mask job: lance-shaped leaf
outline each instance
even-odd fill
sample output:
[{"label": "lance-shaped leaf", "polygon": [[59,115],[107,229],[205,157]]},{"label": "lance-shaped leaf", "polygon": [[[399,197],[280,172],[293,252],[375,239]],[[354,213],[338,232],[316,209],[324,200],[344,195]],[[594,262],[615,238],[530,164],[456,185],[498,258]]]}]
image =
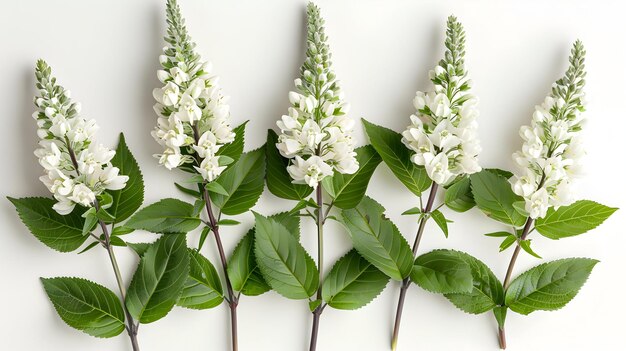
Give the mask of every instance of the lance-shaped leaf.
[{"label": "lance-shaped leaf", "polygon": [[585,258],[568,258],[545,263],[535,267],[523,273],[512,281],[506,292],[506,305],[515,312],[526,315],[537,310],[544,310],[548,311],[557,310],[563,307],[574,298],[589,276],[593,268],[599,261]]},{"label": "lance-shaped leaf", "polygon": [[72,213],[65,215],[58,214],[52,207],[56,201],[50,198],[36,197],[24,198],[18,199],[9,197],[8,199],[15,207],[21,220],[35,237],[47,246],[55,250],[62,252],[70,252],[76,250],[84,243],[89,234],[83,234],[84,220],[80,213],[85,211],[77,206]]},{"label": "lance-shaped leaf", "polygon": [[126,227],[137,229],[142,229],[150,232],[171,234],[182,233],[186,233],[196,228],[201,222],[194,210],[194,206],[188,203],[175,199],[167,198],[143,208],[134,214],[125,224]]},{"label": "lance-shaped leaf", "polygon": [[444,296],[450,300],[455,306],[465,312],[473,314],[478,314],[486,312],[504,303],[504,292],[502,284],[488,267],[484,263],[470,255],[462,252],[457,252],[459,256],[466,260],[470,267],[473,279],[473,288],[471,292],[467,293],[461,293],[445,294]]},{"label": "lance-shaped leaf", "polygon": [[115,222],[119,223],[130,217],[142,204],[144,199],[144,185],[143,176],[136,160],[130,151],[126,143],[124,135],[120,133],[120,138],[115,155],[111,161],[112,165],[119,168],[121,175],[125,175],[129,177],[125,187],[121,190],[109,191],[113,199],[112,206],[106,210],[115,218]]},{"label": "lance-shaped leaf", "polygon": [[342,221],[346,226],[356,250],[371,263],[394,280],[402,280],[410,275],[413,263],[413,257],[412,252],[406,240],[400,233],[396,226],[384,215],[384,207],[366,195],[356,208],[342,211]]},{"label": "lance-shaped leaf", "polygon": [[265,168],[265,150],[262,148],[256,150],[244,153],[235,164],[231,165],[214,183],[218,184],[225,190],[224,194],[214,192],[210,192],[211,199],[216,206],[221,209],[222,213],[229,215],[235,215],[243,213],[249,210],[258,200],[262,193],[264,188]]},{"label": "lance-shaped leaf", "polygon": [[382,292],[390,278],[366,260],[353,249],[337,261],[323,282],[322,291],[323,300],[327,302],[329,306],[337,309],[350,310],[357,309],[366,305]]},{"label": "lance-shaped leaf", "polygon": [[357,206],[365,194],[369,182],[376,168],[382,160],[375,150],[371,145],[366,145],[355,150],[357,154],[356,158],[359,164],[359,169],[353,174],[343,174],[336,172],[333,177],[326,177],[322,182],[324,188],[333,199],[333,205],[342,209],[348,209]]},{"label": "lance-shaped leaf", "polygon": [[193,249],[187,249],[189,256],[189,273],[177,303],[178,306],[194,309],[208,309],[218,306],[224,300],[222,287],[218,273],[210,261],[197,251]]},{"label": "lance-shaped leaf", "polygon": [[514,208],[513,203],[524,200],[512,191],[511,186],[507,179],[488,170],[484,170],[470,176],[472,191],[474,199],[477,205],[487,216],[504,223],[518,227],[523,226],[527,218],[521,214]]},{"label": "lance-shaped leaf", "polygon": [[233,129],[234,134],[235,132],[235,137],[234,141],[221,147],[216,154],[219,156],[223,156],[230,157],[235,163],[243,153],[244,146],[245,128],[248,122],[247,120],[241,124]]},{"label": "lance-shaped leaf", "polygon": [[399,180],[414,194],[419,196],[422,192],[430,187],[431,181],[423,167],[417,165],[410,160],[411,152],[402,142],[402,138],[401,134],[381,126],[376,125],[362,119],[367,134],[371,144],[385,163]]},{"label": "lance-shaped leaf", "polygon": [[129,311],[134,318],[144,324],[153,322],[167,315],[176,303],[189,274],[189,257],[186,245],[186,239],[184,235],[165,235],[152,244],[142,256],[138,267],[129,286],[126,298],[126,305]]},{"label": "lance-shaped leaf", "polygon": [[544,218],[540,218],[536,220],[535,228],[540,234],[551,239],[559,239],[582,234],[597,227],[602,223],[618,209],[609,207],[589,200],[580,200],[568,206],[561,207],[557,210],[550,208]]},{"label": "lance-shaped leaf", "polygon": [[63,277],[56,278],[41,278],[45,291],[62,320],[70,326],[95,337],[106,338],[118,335],[125,329],[123,308],[118,297],[110,290],[98,284],[81,278]]},{"label": "lance-shaped leaf", "polygon": [[318,270],[313,260],[293,235],[281,224],[274,220],[255,213],[255,255],[261,272],[266,282],[278,293],[288,298],[295,299],[306,299],[313,295],[319,286]]},{"label": "lance-shaped leaf", "polygon": [[[258,267],[256,258],[254,254],[254,239],[255,229],[251,228],[248,232],[237,245],[229,259],[228,264],[228,273],[233,289],[240,292],[245,295],[254,296],[260,295],[270,290],[271,288],[264,279]],[[300,217],[286,212],[282,212],[268,217],[282,224],[297,240],[299,237],[299,227]]]},{"label": "lance-shaped leaf", "polygon": [[465,177],[451,185],[446,189],[444,197],[444,201],[447,207],[455,211],[459,212],[463,212],[467,211],[475,206],[475,202],[471,190],[471,183],[469,177]]},{"label": "lance-shaped leaf", "polygon": [[293,184],[292,179],[287,170],[289,164],[289,160],[283,157],[276,147],[278,140],[278,136],[274,130],[268,130],[267,142],[265,146],[266,152],[267,167],[266,176],[267,185],[270,192],[276,196],[281,198],[293,200],[304,200],[314,189],[305,184]]},{"label": "lance-shaped leaf", "polygon": [[411,280],[424,289],[431,292],[436,293],[448,294],[453,293],[471,293],[473,289],[473,277],[471,268],[463,254],[457,251],[441,249],[435,250],[417,257],[411,273]]}]

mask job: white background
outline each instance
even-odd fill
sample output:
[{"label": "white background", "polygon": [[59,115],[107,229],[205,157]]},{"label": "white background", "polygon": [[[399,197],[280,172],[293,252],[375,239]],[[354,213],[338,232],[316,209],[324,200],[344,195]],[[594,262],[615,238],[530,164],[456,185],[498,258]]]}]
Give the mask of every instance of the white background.
[{"label": "white background", "polygon": [[[570,45],[579,37],[587,47],[588,124],[584,128],[588,156],[585,162],[586,175],[577,182],[577,196],[624,208],[624,110],[626,67],[624,8],[620,1],[318,1],[326,20],[335,69],[353,109],[350,115],[400,130],[407,125],[416,89],[430,89],[427,75],[442,55],[446,16],[456,14],[465,26],[467,37],[466,63],[481,102],[480,135],[484,149],[480,161],[486,167],[512,168],[511,155],[521,145],[517,130],[529,121],[532,111],[566,69]],[[151,155],[160,150],[149,134],[155,123],[151,90],[160,84],[155,76],[165,31],[164,0],[126,1],[21,1],[6,2],[0,14],[0,84],[2,172],[1,194],[17,197],[48,194],[38,178],[42,172],[32,153],[37,143],[33,113],[34,63],[40,56],[50,63],[61,84],[73,91],[73,97],[82,103],[84,116],[95,118],[100,126],[99,141],[114,147],[118,132],[123,131],[143,170],[147,186],[146,204],[164,197],[182,197],[171,184],[181,174],[158,167]],[[188,28],[204,58],[212,61],[231,102],[234,125],[249,119],[246,149],[260,147],[269,129],[288,107],[287,96],[304,55],[305,0],[226,1],[180,0]],[[103,249],[81,255],[57,253],[45,247],[27,232],[7,200],[0,203],[0,267],[1,279],[0,350],[131,350],[125,335],[103,341],[71,329],[59,319],[45,295],[37,277],[82,276],[114,288],[115,281]],[[583,290],[566,308],[557,312],[538,312],[525,317],[509,312],[507,323],[509,350],[623,350],[626,308],[622,297],[626,288],[624,277],[625,222],[622,209],[598,229],[585,235],[555,242],[535,235],[534,248],[546,259],[579,256],[601,259]],[[409,290],[398,350],[497,350],[495,322],[491,314],[476,316],[462,313],[443,298],[413,287]],[[310,315],[305,301],[289,301],[272,292],[256,298],[242,297],[239,310],[241,350],[304,350],[309,343]],[[376,301],[357,311],[325,310],[321,324],[319,350],[387,350],[399,285],[392,282]],[[174,309],[165,319],[140,327],[141,350],[228,350],[228,314],[225,306],[205,311]],[[498,253],[499,241],[481,234],[503,228],[474,209],[466,214],[446,212],[452,220],[450,240],[429,224],[420,252],[442,247],[462,249],[485,261],[502,278],[512,252]],[[388,214],[411,242],[417,225],[399,213],[419,203],[383,165],[375,173],[368,193],[385,205]],[[331,223],[326,230],[327,267],[350,247],[345,231]],[[223,229],[228,253],[252,223],[251,213],[237,217],[246,224]],[[293,206],[266,192],[255,209],[267,215]],[[116,250],[128,282],[137,259],[126,249]],[[313,222],[304,221],[303,244],[314,253]],[[523,253],[516,268],[517,273],[541,262]],[[204,253],[215,260],[217,256],[212,240]],[[366,141],[361,127],[354,134],[361,145]],[[147,233],[136,233],[132,240],[149,240]],[[190,243],[196,242],[198,233],[192,233]]]}]

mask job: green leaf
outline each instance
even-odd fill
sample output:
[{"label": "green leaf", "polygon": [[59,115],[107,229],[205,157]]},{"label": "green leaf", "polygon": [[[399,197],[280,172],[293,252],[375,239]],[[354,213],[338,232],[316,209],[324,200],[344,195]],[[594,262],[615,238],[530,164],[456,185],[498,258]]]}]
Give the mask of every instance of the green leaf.
[{"label": "green leaf", "polygon": [[456,182],[446,189],[444,197],[444,201],[447,207],[455,211],[459,212],[463,212],[467,211],[475,206],[475,202],[471,190],[471,183],[469,177],[465,177],[460,180]]},{"label": "green leaf", "polygon": [[127,246],[131,248],[139,257],[142,257],[144,254],[152,244],[150,243],[134,243],[126,242]]},{"label": "green leaf", "polygon": [[256,150],[244,153],[235,164],[228,168],[214,183],[221,185],[225,191],[225,194],[215,193],[210,193],[211,199],[216,206],[221,209],[222,213],[229,215],[237,215],[245,212],[255,205],[262,193],[264,188],[265,164],[265,157],[263,147]]},{"label": "green leaf", "polygon": [[501,242],[501,243],[499,247],[499,252],[505,251],[507,249],[517,241],[517,237],[513,236],[515,235],[511,235],[507,237]]},{"label": "green leaf", "polygon": [[83,235],[88,235],[91,231],[95,229],[95,228],[98,223],[98,219],[96,215],[96,210],[94,207],[90,207],[88,210],[81,215],[85,220],[83,225],[82,234]]},{"label": "green leaf", "polygon": [[537,310],[543,310],[548,311],[557,310],[563,307],[575,297],[580,289],[585,283],[593,268],[599,261],[585,258],[568,258],[545,263],[535,267],[523,273],[512,281],[506,292],[506,305],[515,312],[526,315]]},{"label": "green leaf", "polygon": [[324,280],[322,288],[322,296],[329,306],[337,309],[350,310],[361,308],[370,302],[380,294],[389,281],[389,277],[378,269],[359,254],[354,248],[337,261]]},{"label": "green leaf", "polygon": [[231,219],[222,219],[217,222],[217,225],[222,226],[234,226],[240,224],[241,222]]},{"label": "green leaf", "polygon": [[441,250],[435,250],[417,257],[411,273],[411,280],[424,289],[430,292],[443,294],[458,293],[471,293],[473,289],[473,276],[470,266],[462,253],[452,250],[439,249]]},{"label": "green leaf", "polygon": [[126,222],[125,226],[134,229],[140,229],[155,233],[165,233],[167,234],[186,233],[193,230],[199,225],[201,221],[194,213],[194,206],[188,203],[175,199],[167,198],[143,208],[137,212]]},{"label": "green leaf", "polygon": [[118,226],[120,227],[115,227],[111,233],[112,236],[120,236],[132,233],[133,231],[134,233],[134,229],[123,226]]},{"label": "green leaf", "polygon": [[356,208],[342,211],[343,222],[346,226],[356,250],[371,263],[394,280],[402,280],[410,275],[413,264],[413,254],[406,240],[400,233],[396,226],[389,219],[384,216],[384,207],[366,195]]},{"label": "green leaf", "polygon": [[504,328],[507,313],[507,309],[508,310],[506,306],[498,306],[493,309],[493,312],[499,327]]},{"label": "green leaf", "polygon": [[103,208],[100,208],[96,213],[97,218],[102,221],[106,223],[113,223],[116,219],[113,215]]},{"label": "green leaf", "polygon": [[249,296],[255,296],[263,294],[271,289],[263,277],[257,265],[256,258],[254,254],[254,228],[249,230],[247,234],[242,239],[235,248],[229,259],[227,268],[229,277],[231,281],[232,286],[235,291],[239,291],[243,294]]},{"label": "green leaf", "polygon": [[333,177],[326,177],[322,182],[323,186],[333,199],[333,205],[339,208],[344,209],[354,208],[362,199],[365,194],[368,184],[376,168],[382,160],[371,145],[367,145],[356,149],[356,158],[359,164],[359,169],[353,174],[342,174],[337,171]]},{"label": "green leaf", "polygon": [[199,191],[190,189],[183,186],[177,183],[174,183],[177,189],[186,194],[196,198],[201,198],[202,196],[200,192]]},{"label": "green leaf", "polygon": [[125,329],[125,320],[123,308],[118,297],[111,291],[103,286],[81,278],[58,277],[56,278],[41,278],[45,291],[62,320],[70,326],[95,337],[108,338],[118,335]]},{"label": "green leaf", "polygon": [[423,214],[423,210],[419,207],[414,207],[410,209],[403,212],[401,215],[421,215]]},{"label": "green leaf", "polygon": [[509,179],[514,176],[512,172],[501,169],[495,168],[487,168],[489,169],[485,169],[485,170],[497,175],[498,175],[507,179]]},{"label": "green leaf", "polygon": [[120,137],[115,156],[111,159],[111,164],[120,169],[120,175],[125,175],[129,177],[125,187],[121,190],[109,191],[113,199],[112,206],[107,210],[115,219],[115,223],[119,223],[130,217],[142,204],[144,200],[144,185],[143,176],[136,160],[130,151],[126,143],[124,135],[120,132]]},{"label": "green leaf", "polygon": [[401,142],[402,137],[401,134],[381,126],[376,125],[362,119],[367,134],[371,144],[385,163],[400,181],[412,192],[418,196],[425,190],[430,187],[431,181],[424,168],[415,164],[410,160],[411,154],[410,150]]},{"label": "green leaf", "polygon": [[473,290],[469,293],[461,293],[445,294],[444,296],[454,304],[458,308],[465,312],[473,314],[480,314],[491,310],[496,307],[504,304],[504,290],[501,283],[489,268],[489,267],[479,260],[468,254],[460,252],[456,252],[469,264],[472,273],[473,281]]},{"label": "green leaf", "polygon": [[234,134],[235,132],[235,137],[234,141],[221,147],[217,152],[216,155],[221,156],[225,156],[231,158],[235,162],[239,159],[243,152],[244,146],[245,132],[245,128],[248,122],[246,121],[241,124],[233,129]]},{"label": "green leaf", "polygon": [[503,177],[495,174],[489,171],[484,170],[470,176],[472,192],[477,205],[487,216],[504,223],[519,227],[524,225],[527,218],[522,215],[513,207],[513,203],[522,199],[512,191],[510,183]]},{"label": "green leaf", "polygon": [[309,302],[309,308],[311,312],[313,312],[321,305],[323,301],[321,300],[316,300],[318,299],[310,301]]},{"label": "green leaf", "polygon": [[286,169],[289,164],[289,160],[283,157],[276,147],[278,140],[278,135],[271,128],[268,132],[267,142],[265,146],[266,150],[267,168],[266,178],[268,190],[276,196],[284,199],[295,200],[304,200],[314,189],[305,184],[293,184],[292,179]]},{"label": "green leaf", "polygon": [[198,250],[201,250],[205,242],[208,235],[211,231],[211,228],[207,226],[205,226],[202,231],[200,237],[198,246]]},{"label": "green leaf", "polygon": [[234,159],[230,157],[226,156],[219,156],[218,161],[218,165],[221,166],[226,166],[232,164],[234,161]]},{"label": "green leaf", "polygon": [[94,241],[92,242],[80,251],[79,250],[78,254],[82,254],[92,249],[100,243],[98,241]]},{"label": "green leaf", "polygon": [[495,232],[484,234],[485,236],[494,237],[507,237],[512,236],[516,237],[511,233],[503,231],[497,231],[499,232]]},{"label": "green leaf", "polygon": [[180,296],[177,301],[177,305],[183,307],[193,309],[208,309],[218,306],[224,300],[222,287],[218,273],[210,261],[194,249],[187,249],[189,257],[189,275],[186,280]]},{"label": "green leaf", "polygon": [[541,259],[542,257],[532,250],[530,245],[531,243],[531,239],[526,239],[528,240],[521,240],[519,243],[520,247],[525,251],[531,255],[537,258]]},{"label": "green leaf", "polygon": [[127,309],[134,318],[144,324],[151,323],[167,315],[176,303],[189,273],[189,256],[187,252],[185,235],[167,235],[161,237],[148,248],[141,258],[139,265],[129,286],[126,298]]},{"label": "green leaf", "polygon": [[318,271],[313,260],[292,234],[281,224],[274,220],[255,213],[256,224],[255,229],[255,255],[260,269],[267,283],[278,293],[288,298],[295,299],[306,299],[314,295],[319,285]]},{"label": "green leaf", "polygon": [[57,213],[52,207],[56,201],[50,198],[34,197],[17,199],[8,197],[16,209],[20,218],[34,236],[48,247],[61,252],[70,252],[76,250],[84,243],[88,236],[83,234],[84,218],[80,217],[83,210],[77,206],[72,213],[64,216]]},{"label": "green leaf", "polygon": [[223,186],[216,181],[212,181],[214,182],[208,183],[206,184],[205,189],[212,193],[218,194],[226,196],[229,196],[229,194]]},{"label": "green leaf", "polygon": [[535,229],[542,235],[548,238],[557,240],[563,238],[582,234],[597,227],[602,223],[618,209],[613,208],[588,200],[580,200],[568,206],[561,207],[557,210],[550,208],[544,218],[537,219]]},{"label": "green leaf", "polygon": [[435,222],[443,232],[446,238],[448,237],[448,226],[447,224],[448,222],[444,215],[439,210],[435,210],[430,213],[430,215],[433,219]]}]

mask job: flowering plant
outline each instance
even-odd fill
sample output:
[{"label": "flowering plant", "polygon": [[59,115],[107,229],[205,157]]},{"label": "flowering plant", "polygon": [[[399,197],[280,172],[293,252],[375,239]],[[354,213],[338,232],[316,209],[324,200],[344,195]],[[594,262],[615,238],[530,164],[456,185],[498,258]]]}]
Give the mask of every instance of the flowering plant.
[{"label": "flowering plant", "polygon": [[[249,230],[228,259],[219,230],[224,226],[231,226],[239,224],[237,220],[224,218],[223,215],[237,215],[247,212],[258,200],[264,190],[265,162],[265,151],[261,148],[244,153],[244,133],[246,122],[233,129],[230,125],[230,114],[228,100],[222,93],[216,76],[212,74],[211,64],[202,60],[188,32],[176,0],[168,0],[166,13],[168,28],[165,40],[168,44],[159,58],[162,68],[156,73],[163,86],[152,91],[156,102],[154,109],[157,115],[157,127],[151,132],[154,138],[164,150],[156,156],[159,163],[169,170],[179,169],[191,175],[185,182],[191,186],[174,183],[178,189],[193,199],[191,203],[172,198],[163,199],[140,210],[127,222],[127,227],[178,237],[185,241],[185,235],[198,227],[203,226],[196,248],[187,249],[189,269],[183,278],[183,284],[175,304],[181,307],[200,310],[213,308],[225,302],[230,309],[232,350],[238,350],[237,321],[237,309],[241,294],[253,296],[269,291],[269,287],[257,271],[252,250],[253,232]],[[214,237],[224,278],[223,283],[212,262],[200,252],[209,234]]]},{"label": "flowering plant", "polygon": [[[432,219],[448,237],[448,221],[441,210],[444,204],[450,208],[461,212],[465,210],[447,201],[435,206],[436,195],[440,189],[446,190],[446,199],[453,195],[459,186],[469,186],[469,176],[481,170],[477,157],[481,149],[477,136],[477,98],[470,92],[472,84],[465,67],[465,34],[462,24],[453,16],[449,16],[447,23],[444,57],[429,74],[434,90],[426,93],[418,91],[413,101],[416,113],[410,116],[410,125],[400,134],[364,120],[365,130],[373,146],[396,177],[414,194],[419,197],[420,206],[405,211],[402,215],[418,215],[418,229],[412,249],[393,223],[388,220],[393,229],[375,234],[383,244],[376,252],[366,245],[365,234],[352,225],[351,234],[355,246],[363,256],[393,279],[402,281],[391,345],[392,349],[396,349],[406,293],[412,282],[431,292],[453,292],[466,288],[452,282],[448,284],[436,284],[437,276],[427,273],[441,270],[441,262],[448,262],[448,253],[441,249],[416,257],[427,220]],[[375,216],[383,216],[384,208],[372,200],[366,220]],[[430,188],[425,205],[422,201],[422,193]],[[356,214],[344,211],[344,220]],[[467,265],[462,263],[453,269],[460,269]],[[363,208],[360,213],[366,213]],[[395,269],[388,269],[390,265]]]},{"label": "flowering plant", "polygon": [[[267,144],[267,184],[269,191],[280,198],[297,201],[296,206],[283,217],[256,215],[254,249],[257,263],[262,276],[272,289],[289,299],[308,299],[313,318],[310,346],[311,351],[316,349],[320,318],[326,307],[350,310],[360,308],[374,299],[385,287],[389,278],[354,250],[347,252],[324,276],[324,243],[323,228],[327,219],[337,219],[330,212],[335,207],[345,210],[353,209],[362,202],[370,202],[364,195],[369,181],[381,158],[370,145],[355,148],[351,133],[354,123],[346,114],[348,110],[331,64],[331,56],[324,28],[324,21],[317,6],[310,2],[307,8],[307,43],[306,58],[300,70],[301,77],[295,80],[296,91],[289,93],[290,109],[277,123],[281,132],[278,136],[273,130],[269,130]],[[299,227],[289,223],[286,218],[312,217],[317,227],[318,242],[317,249],[317,265],[300,243]],[[325,194],[330,198],[329,202],[324,201]]]},{"label": "flowering plant", "polygon": [[569,67],[564,77],[556,81],[543,103],[535,108],[530,126],[524,126],[519,130],[523,141],[522,150],[512,155],[518,169],[515,173],[500,171],[496,173],[486,170],[470,175],[468,184],[457,183],[449,188],[445,198],[450,207],[469,209],[475,205],[490,217],[511,227],[511,231],[500,231],[484,235],[503,238],[500,251],[516,245],[503,282],[480,260],[462,252],[446,251],[451,258],[443,268],[449,269],[454,265],[466,264],[465,270],[456,271],[456,282],[469,282],[465,291],[443,293],[446,298],[464,312],[475,314],[493,311],[499,327],[499,342],[502,349],[507,348],[504,327],[508,310],[525,315],[540,310],[550,311],[562,308],[574,298],[598,261],[587,258],[567,258],[541,264],[513,278],[513,270],[521,249],[537,258],[541,258],[531,247],[531,240],[527,237],[534,231],[550,239],[556,240],[582,234],[598,226],[617,210],[589,200],[573,201],[570,187],[580,168],[580,158],[582,152],[579,134],[583,125],[585,70],[584,59],[585,51],[581,42],[577,41],[572,48]]},{"label": "flowering plant", "polygon": [[[51,68],[42,60],[38,60],[35,71],[38,93],[34,100],[37,110],[33,115],[37,123],[40,148],[34,151],[45,173],[40,179],[52,194],[53,198],[38,197],[10,198],[21,219],[35,237],[49,247],[61,252],[73,252],[91,240],[79,253],[83,253],[98,245],[103,247],[108,253],[119,289],[119,296],[104,286],[81,278],[69,277],[41,278],[45,290],[59,315],[67,324],[92,336],[109,338],[118,335],[126,329],[134,351],[139,349],[137,334],[140,323],[149,323],[165,315],[157,312],[148,320],[142,317],[133,298],[141,288],[137,282],[142,272],[138,271],[128,288],[124,283],[114,252],[114,246],[131,246],[120,237],[133,231],[121,224],[141,206],[144,191],[142,174],[122,135],[115,151],[94,142],[95,133],[98,129],[95,121],[83,118],[80,114],[80,104],[72,101],[70,91],[57,84],[56,79],[51,74]],[[165,247],[171,247],[173,241],[160,241],[146,248],[148,252],[154,252]],[[101,235],[95,234],[99,228]]]}]

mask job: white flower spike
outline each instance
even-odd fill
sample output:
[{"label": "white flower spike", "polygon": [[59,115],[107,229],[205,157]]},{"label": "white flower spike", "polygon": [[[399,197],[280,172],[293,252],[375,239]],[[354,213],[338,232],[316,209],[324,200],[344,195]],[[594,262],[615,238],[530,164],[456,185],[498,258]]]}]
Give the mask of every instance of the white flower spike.
[{"label": "white flower spike", "polygon": [[551,93],[547,96],[542,104],[535,107],[530,126],[520,127],[520,135],[524,142],[521,150],[512,155],[519,169],[511,180],[513,191],[525,199],[525,209],[533,219],[544,217],[548,208],[568,205],[572,203],[571,188],[572,178],[577,175],[580,158],[583,154],[580,144],[579,132],[583,121],[581,114],[584,110],[584,99],[585,67],[584,63],[585,49],[580,41],[576,41],[571,52],[569,68],[564,76],[553,85]]},{"label": "white flower spike", "polygon": [[211,75],[211,64],[202,61],[200,56],[195,51],[195,43],[191,41],[176,1],[170,0],[167,4],[168,35],[164,38],[169,45],[164,48],[164,54],[159,58],[163,69],[157,72],[157,77],[165,85],[152,91],[156,102],[154,109],[159,117],[152,136],[164,149],[163,153],[155,155],[161,164],[170,170],[189,162],[203,177],[208,182],[215,180],[226,167],[218,166],[220,156],[216,154],[222,146],[233,141],[235,136],[229,124],[229,107],[226,103],[227,98],[222,96],[217,77]]},{"label": "white flower spike", "polygon": [[481,171],[478,161],[478,155],[481,150],[477,136],[477,98],[469,93],[471,84],[464,66],[464,56],[465,34],[462,26],[453,15],[448,18],[445,58],[429,73],[435,89],[431,92],[417,92],[413,102],[417,112],[410,117],[411,124],[402,134],[404,144],[414,152],[410,160],[418,165],[425,166],[428,175],[435,183],[445,185],[460,176]]},{"label": "white flower spike", "polygon": [[54,210],[63,215],[71,213],[77,204],[86,207],[94,207],[97,196],[106,190],[119,190],[125,187],[128,177],[119,174],[119,169],[112,166],[110,162],[116,152],[101,145],[93,143],[92,139],[98,129],[94,120],[86,120],[79,115],[80,106],[71,100],[69,91],[56,84],[56,78],[51,76],[51,68],[42,60],[38,60],[36,69],[37,87],[40,94],[33,99],[38,109],[33,115],[39,128],[37,134],[41,139],[40,148],[34,151],[46,173],[40,178],[58,202],[53,206]]},{"label": "white flower spike", "polygon": [[317,6],[311,3],[307,7],[308,26],[306,59],[301,68],[301,78],[295,80],[296,91],[289,92],[289,100],[292,106],[288,109],[288,115],[284,115],[277,123],[281,131],[276,147],[284,157],[291,159],[287,169],[294,183],[307,184],[314,188],[326,177],[332,176],[334,171],[345,174],[352,174],[359,169],[351,133],[355,122],[346,116],[350,106],[343,101],[343,94],[331,66],[331,56],[324,28],[324,21]]}]

